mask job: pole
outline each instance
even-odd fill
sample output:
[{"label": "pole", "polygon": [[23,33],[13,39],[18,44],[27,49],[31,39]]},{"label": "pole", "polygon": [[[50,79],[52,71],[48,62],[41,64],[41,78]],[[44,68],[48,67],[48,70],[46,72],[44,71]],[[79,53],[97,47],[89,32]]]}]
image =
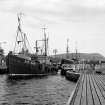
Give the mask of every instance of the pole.
[{"label": "pole", "polygon": [[69,49],[68,42],[69,44],[69,39],[67,39],[67,46],[66,51],[67,53],[66,58],[69,58],[68,52],[69,54]]},{"label": "pole", "polygon": [[44,36],[45,48],[45,56],[47,56],[47,44],[46,35],[46,31],[45,33],[46,28],[45,27],[41,29],[45,30],[44,31]]},{"label": "pole", "polygon": [[45,33],[46,28],[45,27],[41,29],[45,30],[44,31],[44,36],[45,48],[45,64],[46,66],[46,62],[47,50],[47,42],[46,35],[46,31]]},{"label": "pole", "polygon": [[38,54],[38,50],[37,43],[37,39],[36,41],[36,55]]}]

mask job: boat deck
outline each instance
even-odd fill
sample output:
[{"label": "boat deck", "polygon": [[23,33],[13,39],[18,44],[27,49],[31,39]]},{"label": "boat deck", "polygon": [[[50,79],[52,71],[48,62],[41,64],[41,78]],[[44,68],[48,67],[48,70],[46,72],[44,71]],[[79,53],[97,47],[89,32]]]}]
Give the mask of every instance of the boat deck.
[{"label": "boat deck", "polygon": [[91,74],[82,74],[78,81],[76,86],[71,96],[68,101],[67,105],[105,105],[105,75]]}]

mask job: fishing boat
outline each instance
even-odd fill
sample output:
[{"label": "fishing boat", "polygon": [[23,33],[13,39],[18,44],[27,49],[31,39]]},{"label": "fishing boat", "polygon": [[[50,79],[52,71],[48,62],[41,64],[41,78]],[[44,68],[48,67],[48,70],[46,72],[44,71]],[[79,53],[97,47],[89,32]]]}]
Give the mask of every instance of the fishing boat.
[{"label": "fishing boat", "polygon": [[69,44],[69,39],[67,39],[67,43],[66,52],[66,58],[61,59],[61,75],[64,75],[65,76],[67,71],[69,70],[73,70],[74,69],[73,65],[74,67],[74,61],[72,60],[70,60],[69,53],[69,47],[68,42]]},{"label": "fishing boat", "polygon": [[[67,70],[65,75],[66,79],[70,80],[70,81],[77,82],[78,79],[79,79],[80,76],[80,72],[79,72],[79,61],[77,56],[77,51],[76,51],[76,55],[75,58],[72,58],[73,61],[73,64],[72,64],[73,66],[72,67],[74,68],[70,70]],[[74,66],[74,67],[73,67]]]},{"label": "fishing boat", "polygon": [[[19,14],[18,17],[18,25],[16,39],[14,51],[10,51],[7,56],[6,63],[7,63],[8,71],[9,72],[8,75],[11,79],[12,76],[12,78],[16,78],[20,77],[19,78],[36,76],[43,76],[48,75],[48,74],[47,67],[48,69],[47,63],[47,59],[48,59],[45,52],[45,55],[38,56],[40,55],[30,53],[28,47],[27,48],[27,43],[29,44],[26,34],[22,31],[21,24],[21,14]],[[17,51],[17,46],[18,48],[19,51]],[[44,41],[46,42],[46,38]],[[46,44],[45,45],[46,47]],[[37,47],[36,48],[37,50]],[[46,49],[45,50],[46,52]]]},{"label": "fishing boat", "polygon": [[70,70],[71,71],[72,70],[73,72],[74,68],[74,64],[73,60],[66,59],[62,59],[61,62],[61,75],[64,75],[65,76],[67,71]]},{"label": "fishing boat", "polygon": [[6,63],[4,52],[4,50],[1,46],[1,44],[5,43],[7,42],[0,42],[0,74],[7,74],[8,72],[7,68]]},{"label": "fishing boat", "polygon": [[67,79],[71,81],[72,81],[76,82],[80,76],[80,75],[79,71],[78,73],[75,67],[75,64],[73,60],[66,59],[62,59],[62,63],[60,64],[62,64],[61,75],[64,75],[66,78]]},{"label": "fishing boat", "polygon": [[[70,48],[68,47],[68,40],[67,40],[67,53],[66,53],[66,58],[61,60],[61,64],[62,66],[61,67],[62,69],[61,69],[61,75],[64,75],[66,77],[66,79],[70,80],[70,81],[76,82],[80,76],[80,74],[77,69],[78,60],[77,60],[77,51],[76,51],[76,56],[75,56],[75,59],[71,59],[71,58],[69,58],[69,53],[68,52],[70,51],[68,49]],[[69,58],[69,59],[68,58]]]},{"label": "fishing boat", "polygon": [[73,71],[68,71],[67,70],[66,75],[65,77],[69,80],[75,82],[77,82],[78,78],[79,80],[80,75],[81,74]]}]

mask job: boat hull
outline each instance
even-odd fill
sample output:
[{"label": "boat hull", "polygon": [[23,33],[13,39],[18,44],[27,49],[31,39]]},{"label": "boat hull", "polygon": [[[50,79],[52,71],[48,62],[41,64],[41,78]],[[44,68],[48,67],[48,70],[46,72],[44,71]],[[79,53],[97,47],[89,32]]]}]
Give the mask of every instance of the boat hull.
[{"label": "boat hull", "polygon": [[41,64],[38,62],[36,62],[32,63],[31,61],[27,61],[27,62],[24,60],[20,58],[15,55],[10,55],[8,54],[6,62],[7,62],[8,72],[8,77],[11,78],[16,78],[14,79],[21,78],[34,77],[38,77],[39,76],[40,77],[49,75],[53,74],[57,74],[57,70],[56,70],[49,66],[44,65],[46,64]]},{"label": "boat hull", "polygon": [[67,79],[74,82],[77,82],[78,78],[79,80],[80,74],[81,73],[70,72],[72,71],[67,71],[65,76],[66,78]]},{"label": "boat hull", "polygon": [[46,74],[8,74],[8,79],[29,79],[35,77],[35,78],[39,78],[40,76],[40,78],[48,75]]},{"label": "boat hull", "polygon": [[20,76],[35,75],[44,74],[44,70],[43,69],[45,68],[41,68],[41,64],[37,63],[33,64],[32,65],[30,61],[24,62],[26,61],[22,59],[17,57],[18,56],[12,55],[8,55],[7,62],[8,72],[10,76],[19,76],[20,74]]}]

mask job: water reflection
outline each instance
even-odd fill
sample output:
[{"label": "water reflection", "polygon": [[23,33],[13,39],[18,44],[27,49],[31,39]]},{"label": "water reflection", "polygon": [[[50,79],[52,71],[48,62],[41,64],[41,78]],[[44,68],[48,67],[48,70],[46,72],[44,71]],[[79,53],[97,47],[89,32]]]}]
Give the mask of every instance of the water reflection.
[{"label": "water reflection", "polygon": [[4,76],[0,76],[0,104],[11,105],[62,105],[66,104],[67,101],[75,85],[76,84],[69,81],[68,81],[63,77],[62,77],[59,75],[49,76],[45,78],[36,78],[24,80],[8,80],[6,75],[2,75]]}]

